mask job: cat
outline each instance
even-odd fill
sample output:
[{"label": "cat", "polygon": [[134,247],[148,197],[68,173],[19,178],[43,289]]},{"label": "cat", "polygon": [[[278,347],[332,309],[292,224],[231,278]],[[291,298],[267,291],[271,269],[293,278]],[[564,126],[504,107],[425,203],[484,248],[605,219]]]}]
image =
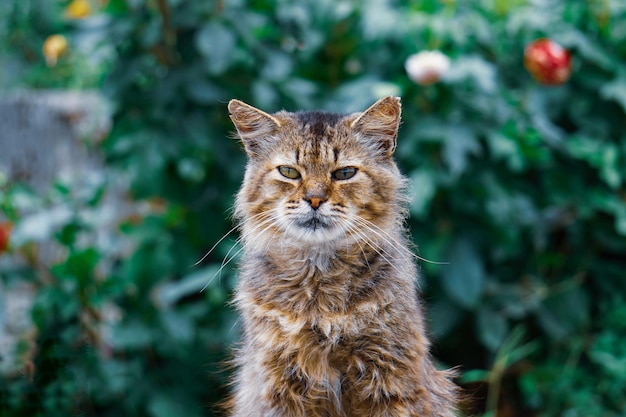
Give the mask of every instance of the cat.
[{"label": "cat", "polygon": [[293,113],[282,111],[271,115],[235,99],[227,107],[248,158],[243,183],[235,202],[235,216],[240,223],[243,252],[234,302],[242,318],[242,344],[234,359],[237,369],[227,410],[232,417],[387,417],[454,417],[456,394],[452,371],[437,371],[432,361],[415,283],[417,272],[404,225],[407,214],[406,182],[393,159],[400,120],[401,99],[386,96],[363,112],[345,115],[318,111]]}]

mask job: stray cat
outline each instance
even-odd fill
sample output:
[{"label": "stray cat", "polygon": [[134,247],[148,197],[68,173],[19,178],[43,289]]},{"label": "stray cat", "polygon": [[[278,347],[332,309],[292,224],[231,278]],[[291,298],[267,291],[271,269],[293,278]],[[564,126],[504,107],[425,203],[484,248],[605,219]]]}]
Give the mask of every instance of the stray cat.
[{"label": "stray cat", "polygon": [[243,320],[243,341],[235,361],[238,368],[234,383],[234,392],[227,406],[230,415],[237,417],[347,417],[356,416],[451,417],[455,415],[455,391],[450,372],[437,370],[431,361],[423,318],[415,287],[416,269],[403,224],[406,216],[406,183],[392,158],[395,149],[401,110],[400,98],[388,97],[378,101],[363,113],[344,115],[322,112],[281,112],[271,115],[237,100],[229,102],[230,116],[244,145],[248,160],[242,187],[236,198],[235,215],[241,223],[243,255],[235,301]]}]

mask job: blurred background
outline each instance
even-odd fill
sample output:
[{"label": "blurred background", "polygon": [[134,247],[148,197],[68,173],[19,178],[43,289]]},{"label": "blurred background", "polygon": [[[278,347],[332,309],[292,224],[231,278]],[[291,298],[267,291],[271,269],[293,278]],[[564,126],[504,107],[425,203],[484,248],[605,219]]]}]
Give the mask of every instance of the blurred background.
[{"label": "blurred background", "polygon": [[442,367],[459,366],[459,383],[470,398],[463,407],[466,415],[500,417],[557,416],[626,416],[626,3],[621,0],[404,0],[276,0],[2,0],[0,7],[0,416],[73,416],[196,417],[219,415],[215,404],[225,397],[229,369],[226,363],[239,336],[236,316],[228,301],[236,280],[237,232],[232,232],[201,262],[194,266],[234,226],[230,219],[233,196],[242,179],[245,157],[232,133],[225,103],[236,97],[267,111],[321,109],[343,112],[361,111],[386,94],[403,97],[403,121],[396,158],[411,184],[410,229],[421,256],[446,265],[422,262],[420,283],[437,360]]}]

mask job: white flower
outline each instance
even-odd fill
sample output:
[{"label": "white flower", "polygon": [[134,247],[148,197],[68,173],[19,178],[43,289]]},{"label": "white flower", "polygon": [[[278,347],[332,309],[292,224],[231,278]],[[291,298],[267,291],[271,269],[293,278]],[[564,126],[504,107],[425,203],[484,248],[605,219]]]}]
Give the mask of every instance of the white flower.
[{"label": "white flower", "polygon": [[409,56],[405,62],[405,69],[410,79],[416,83],[422,85],[430,85],[440,80],[448,70],[450,67],[450,59],[440,51],[437,50],[433,51],[423,51]]}]

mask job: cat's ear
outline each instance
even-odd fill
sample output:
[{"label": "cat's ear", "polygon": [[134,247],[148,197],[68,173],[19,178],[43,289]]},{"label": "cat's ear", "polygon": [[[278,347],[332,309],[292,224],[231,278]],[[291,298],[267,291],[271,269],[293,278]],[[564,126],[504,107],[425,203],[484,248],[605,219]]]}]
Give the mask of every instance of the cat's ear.
[{"label": "cat's ear", "polygon": [[258,155],[260,150],[265,146],[272,142],[272,137],[281,125],[280,121],[268,114],[239,100],[234,99],[229,102],[228,107],[231,119],[236,128],[243,143],[246,151],[249,156]]},{"label": "cat's ear", "polygon": [[352,130],[358,134],[366,143],[370,147],[386,156],[391,156],[396,148],[398,131],[401,117],[401,101],[399,97],[388,96],[379,100],[358,116],[352,121],[351,126]]}]

